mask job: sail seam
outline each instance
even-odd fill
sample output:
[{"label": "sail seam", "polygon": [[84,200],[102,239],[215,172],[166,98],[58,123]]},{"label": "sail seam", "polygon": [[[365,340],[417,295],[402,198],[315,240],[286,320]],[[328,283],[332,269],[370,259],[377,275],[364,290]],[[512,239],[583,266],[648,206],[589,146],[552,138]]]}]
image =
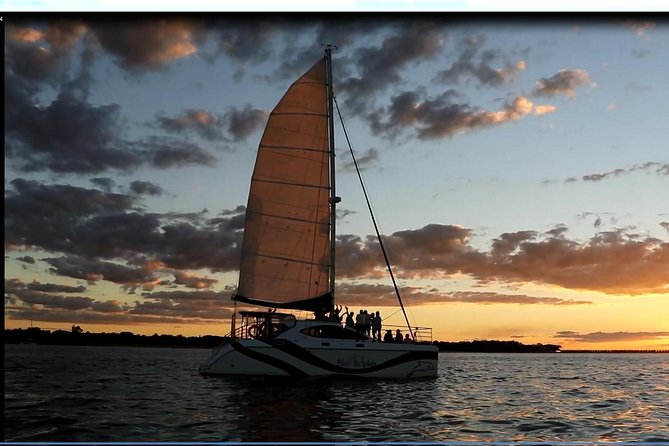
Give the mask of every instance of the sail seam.
[{"label": "sail seam", "polygon": [[293,146],[278,146],[262,145],[261,143],[260,147],[263,148],[267,149],[292,150],[299,150],[315,152],[324,154],[328,152],[326,151],[321,149],[313,148],[305,148]]},{"label": "sail seam", "polygon": [[311,262],[304,260],[300,260],[292,258],[262,254],[254,252],[248,251],[244,251],[244,253],[252,255],[257,257],[261,257],[292,262],[304,264],[309,265],[321,265],[321,262]]},{"label": "sail seam", "polygon": [[320,189],[329,189],[329,187],[327,186],[323,186],[315,185],[300,183],[285,182],[276,180],[272,180],[256,178],[253,178],[252,181],[264,182],[265,183],[278,184],[290,186],[300,187],[304,187]]},{"label": "sail seam", "polygon": [[323,117],[327,117],[330,115],[326,113],[321,113],[299,112],[274,112],[270,114],[272,115],[270,116],[284,116],[289,115],[293,116],[297,115],[302,116],[310,116]]},{"label": "sail seam", "polygon": [[304,219],[293,217],[284,216],[272,214],[257,212],[249,210],[247,212],[255,214],[260,216],[269,217],[286,220],[301,222],[308,223],[312,223],[316,225],[327,226],[330,224],[328,223],[324,223],[317,220],[312,220]]}]

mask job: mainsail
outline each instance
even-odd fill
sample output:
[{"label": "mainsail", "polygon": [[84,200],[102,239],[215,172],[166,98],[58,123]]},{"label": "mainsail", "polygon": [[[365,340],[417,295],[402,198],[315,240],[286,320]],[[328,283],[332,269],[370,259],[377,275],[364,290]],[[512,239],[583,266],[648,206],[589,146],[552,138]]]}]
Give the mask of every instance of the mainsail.
[{"label": "mainsail", "polygon": [[272,307],[311,310],[327,309],[331,305],[330,274],[330,193],[327,67],[324,57],[296,81],[291,86],[271,113],[260,143],[249,194],[241,259],[239,285],[234,300]]}]

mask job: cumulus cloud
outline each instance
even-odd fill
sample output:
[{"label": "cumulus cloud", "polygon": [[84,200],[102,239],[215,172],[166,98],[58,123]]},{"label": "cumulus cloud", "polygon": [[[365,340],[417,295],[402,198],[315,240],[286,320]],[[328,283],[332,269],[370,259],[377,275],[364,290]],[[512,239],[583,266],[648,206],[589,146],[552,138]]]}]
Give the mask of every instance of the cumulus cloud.
[{"label": "cumulus cloud", "polygon": [[187,109],[182,114],[172,117],[167,117],[160,115],[156,116],[157,125],[167,131],[177,133],[188,131],[192,131],[204,138],[209,140],[213,140],[221,138],[221,130],[222,124],[221,119],[215,116],[211,113],[201,109]]},{"label": "cumulus cloud", "polygon": [[[461,51],[457,60],[447,69],[438,72],[435,78],[437,82],[448,84],[456,84],[464,77],[477,80],[480,85],[498,86],[507,82],[518,72],[525,70],[526,64],[523,60],[513,61],[501,50],[482,50],[486,39],[484,35],[470,35],[460,40],[457,48]],[[501,60],[502,67],[495,67],[491,64],[497,60]]]},{"label": "cumulus cloud", "polygon": [[[238,265],[244,212],[230,212],[217,218],[207,219],[206,212],[187,215],[144,213],[137,208],[137,196],[107,193],[96,190],[63,185],[43,185],[34,181],[16,179],[10,183],[15,189],[6,192],[5,205],[5,241],[11,247],[32,247],[89,259],[128,259],[134,256],[142,256],[162,262],[167,268],[188,269],[207,268],[224,271],[234,270]],[[55,261],[55,271],[88,280],[96,280],[104,268],[96,263],[90,264],[73,257],[67,261]],[[133,281],[114,279],[119,283],[129,283]],[[107,266],[108,277],[112,266]]]},{"label": "cumulus cloud", "polygon": [[430,22],[413,22],[395,24],[388,35],[379,46],[360,47],[355,51],[354,60],[358,75],[352,75],[338,84],[338,89],[347,94],[347,108],[355,112],[362,112],[366,99],[385,89],[390,84],[401,80],[400,70],[411,64],[416,64],[435,57],[443,46],[443,30],[441,25]]},{"label": "cumulus cloud", "polygon": [[[532,112],[534,105],[527,97],[520,96],[508,103],[499,111],[486,111],[473,107],[465,102],[455,90],[450,90],[432,99],[424,99],[422,91],[413,91],[405,92],[391,98],[391,103],[385,111],[380,110],[368,116],[373,131],[377,134],[383,134],[393,137],[406,128],[414,129],[417,137],[425,140],[449,137],[474,130],[490,127],[518,120]],[[389,117],[385,122],[381,121],[381,115]]]},{"label": "cumulus cloud", "polygon": [[[6,157],[21,171],[28,172],[49,170],[54,172],[83,174],[100,173],[108,170],[131,171],[146,163],[162,169],[193,164],[210,165],[216,160],[200,147],[182,140],[154,137],[135,142],[122,140],[123,127],[120,107],[116,104],[93,106],[67,92],[63,92],[47,107],[39,107],[30,97],[14,92],[13,106],[6,109],[5,124]],[[9,75],[9,83],[17,79]]]},{"label": "cumulus cloud", "polygon": [[594,86],[595,84],[591,81],[590,76],[587,71],[578,69],[571,69],[569,70],[561,70],[553,76],[549,78],[542,78],[538,81],[533,93],[535,96],[548,96],[565,95],[569,97],[576,96],[576,88],[583,85],[587,85]]},{"label": "cumulus cloud", "polygon": [[87,29],[83,23],[69,20],[54,20],[48,26],[37,28],[27,24],[22,24],[18,21],[7,27],[6,58],[6,68],[11,69],[13,73],[31,80],[39,80],[51,82],[63,76],[67,61],[75,44]]},{"label": "cumulus cloud", "polygon": [[119,23],[113,19],[91,23],[90,26],[102,48],[113,56],[122,68],[132,71],[159,69],[172,61],[190,56],[198,51],[198,40],[203,37],[203,30],[196,22],[169,18],[157,20],[149,19],[125,20]]},{"label": "cumulus cloud", "polygon": [[190,273],[186,271],[175,271],[174,274],[175,278],[174,283],[180,285],[184,285],[188,288],[203,289],[211,287],[218,282],[218,280],[205,277],[198,276],[194,274]]},{"label": "cumulus cloud", "polygon": [[[533,231],[523,231],[503,234],[493,241],[491,250],[487,252],[474,249],[469,243],[470,230],[455,226],[429,225],[417,230],[400,231],[384,238],[393,266],[399,276],[405,278],[445,278],[455,274],[467,275],[481,284],[500,283],[534,283],[559,286],[568,289],[598,291],[603,293],[636,295],[669,292],[669,243],[625,230],[599,232],[587,242],[579,242],[568,239],[564,230],[552,231],[541,235]],[[383,276],[382,259],[373,237],[363,238],[348,235],[338,239],[338,277],[363,277],[374,278]]]},{"label": "cumulus cloud", "polygon": [[248,104],[244,109],[238,110],[234,107],[229,110],[224,116],[224,120],[227,124],[228,133],[231,135],[234,141],[239,141],[245,139],[255,131],[262,128],[266,124],[269,113],[263,110],[254,109]]}]

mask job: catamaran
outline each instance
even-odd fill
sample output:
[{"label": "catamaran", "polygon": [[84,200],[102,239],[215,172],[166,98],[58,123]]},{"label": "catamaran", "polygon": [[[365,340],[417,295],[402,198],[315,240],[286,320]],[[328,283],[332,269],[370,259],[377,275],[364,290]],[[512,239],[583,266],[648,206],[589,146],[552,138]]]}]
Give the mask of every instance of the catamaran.
[{"label": "catamaran", "polygon": [[[201,374],[224,375],[271,375],[304,377],[313,376],[344,375],[375,378],[409,378],[432,377],[437,375],[438,348],[431,344],[431,329],[410,326],[380,235],[379,239],[413,343],[380,342],[341,324],[335,316],[335,242],[336,206],[341,200],[335,193],[334,114],[331,46],[326,45],[324,57],[293,83],[271,113],[261,140],[252,177],[246,212],[238,287],[232,298],[235,303],[230,332],[222,345],[215,350],[199,370]],[[292,313],[277,310],[313,311],[314,317],[299,319]],[[236,303],[260,309],[239,311],[241,323],[237,323]],[[419,342],[421,330],[430,334],[427,342]]]}]

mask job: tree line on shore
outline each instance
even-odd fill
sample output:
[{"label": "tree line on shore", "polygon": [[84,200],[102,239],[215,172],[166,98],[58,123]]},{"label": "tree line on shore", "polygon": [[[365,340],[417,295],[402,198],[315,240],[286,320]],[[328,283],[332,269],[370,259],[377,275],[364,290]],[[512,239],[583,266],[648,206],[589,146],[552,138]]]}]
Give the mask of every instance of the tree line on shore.
[{"label": "tree line on shore", "polygon": [[[165,347],[215,348],[227,339],[222,336],[207,335],[192,337],[162,334],[145,335],[135,334],[126,331],[118,333],[100,333],[84,332],[79,326],[73,326],[71,331],[61,330],[49,331],[35,327],[24,329],[4,329],[4,344],[23,344],[30,343],[48,345],[107,345],[130,346]],[[526,345],[516,341],[477,340],[473,341],[450,342],[434,341],[434,345],[438,346],[440,351],[465,352],[499,352],[546,353],[559,351],[560,345],[544,344]]]}]

